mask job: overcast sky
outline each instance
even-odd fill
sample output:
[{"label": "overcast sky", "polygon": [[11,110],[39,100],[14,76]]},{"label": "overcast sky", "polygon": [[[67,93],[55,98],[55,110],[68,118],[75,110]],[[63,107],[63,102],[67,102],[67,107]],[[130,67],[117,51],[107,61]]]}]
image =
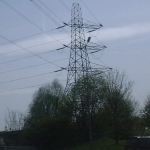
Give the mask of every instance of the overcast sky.
[{"label": "overcast sky", "polygon": [[69,44],[71,35],[69,26],[62,29],[56,30],[56,28],[63,25],[63,22],[68,23],[71,19],[71,8],[73,3],[79,3],[82,9],[83,19],[99,24],[104,25],[101,29],[89,34],[85,29],[85,38],[92,37],[90,41],[107,46],[103,51],[89,56],[91,61],[98,64],[125,72],[129,80],[134,81],[133,95],[142,107],[146,97],[150,92],[150,62],[149,58],[150,54],[150,7],[150,0],[66,0],[0,0],[0,82],[0,130],[4,130],[5,126],[5,115],[8,109],[11,110],[18,110],[24,112],[26,112],[30,103],[31,103],[34,92],[43,84],[52,82],[56,77],[65,87],[67,71],[55,72],[63,67],[67,67],[69,60],[69,49],[65,49],[57,52],[56,49],[63,47],[63,44]]}]

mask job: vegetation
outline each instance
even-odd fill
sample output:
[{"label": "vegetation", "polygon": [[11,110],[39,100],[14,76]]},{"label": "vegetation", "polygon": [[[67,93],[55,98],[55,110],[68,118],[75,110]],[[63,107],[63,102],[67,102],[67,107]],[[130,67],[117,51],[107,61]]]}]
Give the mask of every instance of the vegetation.
[{"label": "vegetation", "polygon": [[127,79],[124,73],[121,74],[117,71],[113,71],[115,72],[111,72],[106,76],[104,88],[105,92],[104,93],[104,97],[105,101],[104,101],[102,114],[105,126],[107,126],[111,132],[112,133],[109,133],[112,138],[116,140],[116,144],[117,144],[119,139],[123,139],[130,135],[131,135],[132,124],[131,123],[134,117],[136,103],[132,100],[132,96],[131,94],[132,88],[132,84],[134,84],[130,81],[127,81]]},{"label": "vegetation", "polygon": [[[28,113],[22,120],[22,114],[19,121],[23,120],[24,125],[20,124],[23,130],[20,141],[20,145],[34,146],[40,149],[51,150],[63,149],[70,148],[67,150],[80,150],[89,149],[89,144],[84,144],[89,142],[92,138],[94,149],[112,149],[119,150],[123,149],[124,141],[127,137],[140,134],[140,135],[149,134],[149,130],[150,124],[149,120],[150,116],[150,97],[147,98],[146,104],[144,108],[141,112],[141,114],[138,114],[137,103],[132,96],[132,92],[133,82],[127,80],[127,78],[124,72],[120,73],[120,72],[116,70],[105,74],[98,73],[95,75],[90,75],[79,78],[76,83],[69,88],[65,94],[64,89],[62,85],[56,79],[50,84],[45,85],[39,88],[35,93],[32,101],[29,106]],[[17,120],[13,117],[17,114],[13,111],[9,111],[9,116],[7,120],[7,124],[12,125],[14,123],[10,120]],[[76,147],[76,145],[83,145],[80,147]],[[12,129],[17,129],[14,125]],[[75,147],[71,148],[68,147]]]}]

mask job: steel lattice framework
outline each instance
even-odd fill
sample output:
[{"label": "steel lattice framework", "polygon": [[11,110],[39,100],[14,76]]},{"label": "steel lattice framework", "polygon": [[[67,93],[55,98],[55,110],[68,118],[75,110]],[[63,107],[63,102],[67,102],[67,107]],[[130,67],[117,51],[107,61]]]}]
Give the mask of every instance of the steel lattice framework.
[{"label": "steel lattice framework", "polygon": [[[65,22],[64,24],[70,27],[71,27],[71,39],[70,54],[69,65],[67,69],[68,71],[66,87],[65,92],[68,96],[69,100],[70,100],[76,104],[75,110],[77,106],[79,110],[80,109],[83,109],[83,104],[85,110],[82,110],[82,112],[89,110],[90,101],[92,101],[91,99],[91,95],[89,91],[91,87],[90,88],[90,83],[93,79],[92,78],[92,73],[94,69],[94,68],[91,67],[90,61],[88,55],[88,51],[93,51],[90,53],[93,53],[102,50],[107,47],[101,46],[97,44],[93,43],[88,44],[90,40],[90,36],[87,41],[85,39],[84,28],[91,30],[88,32],[91,32],[101,28],[103,26],[100,24],[92,24],[89,22],[83,23],[82,12],[80,7],[79,4],[75,3],[72,5],[71,16],[71,22],[67,24]],[[75,115],[78,112],[74,112]]]},{"label": "steel lattice framework", "polygon": [[[101,28],[103,26],[100,24],[94,24],[88,21],[84,23],[83,21],[81,8],[80,8],[79,4],[75,3],[72,5],[71,16],[71,20],[68,24],[66,23],[65,22],[63,26],[56,28],[59,29],[67,26],[71,27],[71,43],[68,47],[65,44],[63,48],[59,48],[58,50],[62,49],[66,47],[70,48],[70,53],[69,64],[67,68],[63,68],[57,71],[60,71],[66,69],[68,72],[67,77],[67,81],[65,91],[65,93],[71,103],[70,108],[72,114],[72,120],[76,122],[80,119],[81,123],[86,129],[83,128],[81,129],[86,131],[86,133],[88,129],[90,132],[90,143],[92,140],[91,119],[92,114],[92,110],[94,107],[94,101],[97,101],[97,98],[95,97],[97,90],[95,86],[94,76],[95,72],[96,74],[104,71],[105,70],[111,69],[105,67],[99,68],[95,68],[91,67],[91,64],[89,59],[88,52],[93,53],[103,50],[107,46],[104,46],[93,43],[90,42],[91,37],[89,37],[86,41],[84,31],[85,28],[89,30],[88,32],[92,32],[96,30]],[[88,122],[88,127],[87,127],[85,122]],[[91,148],[92,150],[92,145]]]},{"label": "steel lattice framework", "polygon": [[80,77],[84,77],[86,75],[87,71],[91,69],[90,63],[86,47],[85,37],[84,34],[83,21],[82,16],[81,9],[79,5],[80,4],[73,4],[72,8],[71,17],[71,46],[70,55],[68,71],[67,82],[66,89],[70,89],[73,83],[76,83],[77,81]]}]

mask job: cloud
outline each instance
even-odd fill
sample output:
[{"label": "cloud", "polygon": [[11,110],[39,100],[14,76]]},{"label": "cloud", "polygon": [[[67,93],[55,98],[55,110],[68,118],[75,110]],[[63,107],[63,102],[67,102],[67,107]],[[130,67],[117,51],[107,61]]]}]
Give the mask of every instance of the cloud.
[{"label": "cloud", "polygon": [[39,36],[34,36],[23,40],[12,42],[7,43],[0,46],[1,52],[0,50],[0,55],[5,54],[5,53],[10,55],[8,56],[13,56],[17,55],[30,53],[30,51],[34,52],[34,53],[47,51],[48,50],[54,50],[63,47],[62,43],[63,44],[68,44],[70,43],[70,39],[67,34],[53,34],[53,35],[42,33],[44,34],[37,35]]},{"label": "cloud", "polygon": [[[63,47],[63,44],[67,44],[66,45],[70,43],[70,37],[67,36],[69,35],[65,33],[53,34],[46,34],[44,33],[37,36],[34,36],[23,40],[17,41],[14,43],[16,44],[10,43],[3,45],[0,46],[1,50],[0,54],[7,53],[7,51],[9,54],[9,56],[15,55],[26,54],[30,52],[28,51],[37,52],[43,52],[49,50],[55,50],[55,49]],[[136,24],[132,24],[127,26],[122,27],[104,28],[100,29],[100,31],[97,37],[101,41],[111,41],[125,39],[129,38],[138,37],[138,39],[141,35],[148,34],[150,33],[150,23],[140,23]],[[91,33],[90,36],[94,35],[96,32],[95,33]],[[16,46],[19,45],[20,47]],[[8,52],[12,52],[12,53],[10,53]],[[14,50],[15,52],[13,53]]]},{"label": "cloud", "polygon": [[104,29],[106,28],[101,29],[100,34],[99,32],[98,38],[102,41],[107,41],[118,40],[127,38],[131,38],[136,36],[140,36],[144,34],[150,33],[150,23],[147,23],[143,24],[145,23],[141,24],[143,23],[139,23],[137,24],[133,24],[126,26],[122,27],[108,28]]},{"label": "cloud", "polygon": [[42,46],[42,44],[44,45],[46,43],[56,43],[57,41],[57,45],[62,43],[60,41],[65,38],[66,38],[67,35],[65,34],[48,34],[42,33],[44,34],[41,34],[37,36],[30,38],[28,38],[28,39],[17,42],[18,44],[19,45],[20,45],[26,48],[30,47],[34,46],[33,47],[37,45],[37,46],[41,44]]}]

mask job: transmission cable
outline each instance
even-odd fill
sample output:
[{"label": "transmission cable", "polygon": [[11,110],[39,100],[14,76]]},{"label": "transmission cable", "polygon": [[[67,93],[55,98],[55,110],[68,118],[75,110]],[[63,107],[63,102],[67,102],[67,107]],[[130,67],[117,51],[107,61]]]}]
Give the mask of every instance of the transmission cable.
[{"label": "transmission cable", "polygon": [[[92,12],[82,0],[80,0],[89,12],[94,19],[95,19],[98,24],[99,24],[99,21],[98,20]],[[93,37],[100,43],[101,43],[97,37],[100,31],[101,30],[99,30],[96,36],[91,36]]]},{"label": "transmission cable", "polygon": [[20,88],[13,89],[0,91],[0,93],[8,92],[12,92],[13,91],[26,89],[30,88],[39,87],[45,84],[37,84],[39,85],[34,85]]},{"label": "transmission cable", "polygon": [[6,5],[15,12],[23,18],[33,25],[37,28],[42,31],[43,29],[38,26],[29,19],[22,14],[17,10],[5,1],[4,0],[0,0],[0,1]]},{"label": "transmission cable", "polygon": [[69,7],[61,0],[59,0],[64,7],[70,12],[71,12]]},{"label": "transmission cable", "polygon": [[98,24],[99,22],[98,20],[95,16],[90,10],[85,3],[81,0],[80,0],[89,12],[92,16],[97,22]]},{"label": "transmission cable", "polygon": [[[41,33],[42,32],[32,35],[31,35],[24,37],[13,40],[13,42],[15,42],[28,38],[32,37],[45,33],[56,30],[57,29],[52,29],[50,30],[44,31]],[[8,42],[4,43],[0,44],[0,45],[4,45],[10,42]],[[47,34],[50,36],[52,35]]]},{"label": "transmission cable", "polygon": [[[42,31],[43,31],[43,29],[39,27],[26,17],[13,7],[3,0],[0,0],[2,2],[14,11],[19,15],[25,19],[32,24]],[[40,8],[38,9],[42,9],[41,12],[43,10],[44,15],[46,13],[49,17],[50,18],[51,18],[50,15],[45,12],[44,14],[44,10],[38,5]],[[59,42],[59,41],[52,36],[50,35],[52,38]],[[56,23],[58,22],[55,22],[55,19],[54,22]],[[51,31],[54,30],[53,28]],[[60,23],[56,24],[59,25],[59,24]],[[34,0],[29,0],[32,1]],[[12,40],[11,42],[13,42]],[[53,18],[52,19],[53,21]],[[29,35],[29,37],[30,37],[30,36]],[[22,37],[22,39],[23,39],[23,38]]]},{"label": "transmission cable", "polygon": [[[58,26],[62,26],[54,19],[44,10],[43,9],[38,3],[33,0],[29,0],[41,11],[51,20]],[[68,33],[64,28],[63,30],[68,34]],[[49,9],[48,9],[49,11],[51,10]],[[41,4],[43,4],[42,2]],[[57,27],[56,29],[58,29]],[[63,21],[62,20],[62,22],[63,22]]]},{"label": "transmission cable", "polygon": [[12,80],[11,80],[0,82],[0,85],[6,83],[18,81],[27,79],[36,77],[43,76],[49,74],[50,74],[64,70],[65,68],[60,69],[62,70],[57,70],[52,72],[48,72],[40,74],[30,76],[16,79]]},{"label": "transmission cable", "polygon": [[48,7],[40,0],[38,0],[45,8],[53,14],[56,18],[62,22],[64,21],[59,17]]},{"label": "transmission cable", "polygon": [[45,11],[44,11],[40,5],[33,0],[30,0],[33,4],[45,14],[49,19],[53,21],[53,23],[54,23],[59,26],[60,24],[54,19]]},{"label": "transmission cable", "polygon": [[[28,52],[41,59],[50,63],[52,63],[50,61],[40,56],[39,55],[32,52],[22,47],[14,42],[13,42],[1,35],[0,36],[0,37],[4,38],[4,39],[9,41],[15,45]],[[52,64],[54,65],[60,68],[61,68],[61,67],[53,63]]]},{"label": "transmission cable", "polygon": [[[25,59],[33,57],[36,57],[33,55],[31,56],[27,56],[25,57],[12,60],[0,63],[0,65],[1,65],[13,62]],[[52,63],[54,65],[58,67],[61,67],[57,65],[47,60],[48,63]],[[40,59],[40,57],[39,55],[41,55],[41,54],[38,55]],[[44,52],[47,53],[49,52]],[[44,57],[43,59],[45,60]],[[42,54],[44,54],[43,52]],[[42,57],[41,56],[41,58],[42,58]]]},{"label": "transmission cable", "polygon": [[[34,85],[23,87],[18,88],[14,89],[6,90],[0,91],[0,93],[10,92],[18,90],[28,89],[29,88],[40,87],[47,84],[48,83],[44,83],[42,84]],[[67,80],[63,80],[61,81],[65,81]]]},{"label": "transmission cable", "polygon": [[[29,47],[25,48],[27,49],[30,49],[36,47],[47,44],[57,41],[55,40],[53,41],[52,41],[44,43],[37,45]],[[10,52],[8,52],[0,54],[0,56],[1,56],[13,53],[18,52],[22,50],[22,47],[21,49],[12,51]],[[53,50],[41,53],[39,55],[50,52],[53,52],[57,50],[58,49],[54,50]],[[60,39],[58,40],[63,40],[71,37],[67,37],[65,38]],[[10,41],[13,42],[15,41]],[[29,55],[29,57],[30,57],[30,56]]]},{"label": "transmission cable", "polygon": [[[32,55],[32,56],[26,56],[26,57],[22,57],[22,58],[14,59],[15,60],[5,61],[5,62],[2,62],[0,63],[1,66],[2,64],[7,64],[7,63],[10,63],[15,61],[18,61],[23,59],[31,58],[31,57],[35,57],[35,55]],[[38,56],[42,55],[42,54],[50,53],[51,52],[57,51],[64,48],[59,48],[54,50],[50,50],[50,51],[42,52],[42,53],[38,54]],[[37,46],[33,46],[28,48],[28,49],[30,48],[37,47]],[[51,63],[51,62],[48,62],[48,63]],[[41,47],[41,44],[40,44]],[[42,45],[43,45],[43,44]],[[39,45],[38,45],[39,46]],[[20,50],[19,50],[20,51]],[[11,52],[10,53],[11,53]]]},{"label": "transmission cable", "polygon": [[[35,65],[24,67],[16,69],[9,70],[1,72],[0,73],[1,74],[9,73],[10,72],[14,72],[20,70],[24,70],[30,68],[36,67],[48,64],[50,63],[48,62],[44,63],[43,63]],[[51,62],[56,62],[64,60],[67,60],[69,58],[63,58],[65,59],[61,59],[53,61]]]}]

